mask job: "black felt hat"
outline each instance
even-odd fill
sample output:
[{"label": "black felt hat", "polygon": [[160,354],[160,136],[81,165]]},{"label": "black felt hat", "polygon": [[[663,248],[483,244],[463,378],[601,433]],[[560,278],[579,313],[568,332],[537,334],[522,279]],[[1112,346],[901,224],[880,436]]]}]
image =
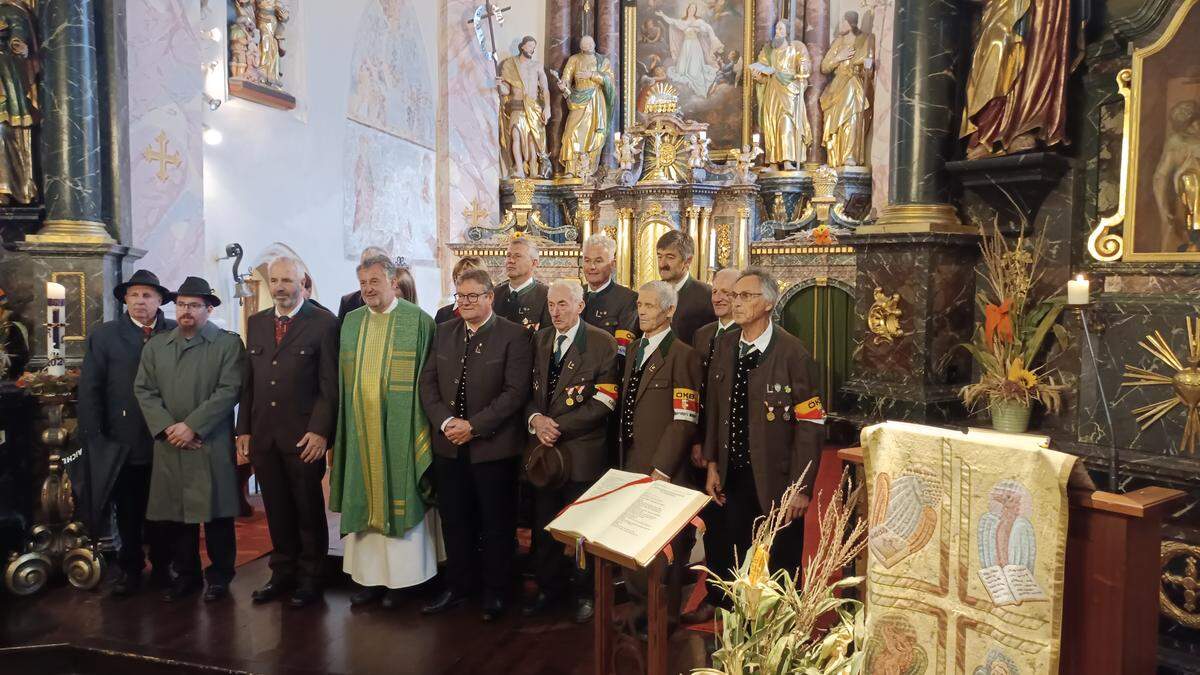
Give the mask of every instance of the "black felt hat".
[{"label": "black felt hat", "polygon": [[153,273],[147,270],[139,269],[126,281],[116,286],[113,291],[114,295],[119,302],[124,303],[126,293],[129,287],[137,285],[149,286],[155,289],[162,297],[162,301],[165,303],[173,300],[173,294],[166,288],[162,286],[158,277]]},{"label": "black felt hat", "polygon": [[525,474],[531,484],[539,488],[557,488],[566,483],[571,471],[570,454],[554,446],[547,446],[534,442],[526,455],[524,465]]},{"label": "black felt hat", "polygon": [[206,299],[212,307],[220,306],[221,302],[207,281],[199,277],[190,276],[185,278],[179,288],[173,295],[172,300],[176,300],[180,296],[202,297]]}]

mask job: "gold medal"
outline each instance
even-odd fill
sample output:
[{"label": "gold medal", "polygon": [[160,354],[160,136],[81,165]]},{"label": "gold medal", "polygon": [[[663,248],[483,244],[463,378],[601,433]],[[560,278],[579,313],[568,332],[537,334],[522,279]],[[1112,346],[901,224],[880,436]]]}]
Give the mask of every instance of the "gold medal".
[{"label": "gold medal", "polygon": [[574,398],[569,397],[566,399],[566,403],[568,406],[572,406],[576,403],[575,402]]},{"label": "gold medal", "polygon": [[767,417],[768,421],[774,421],[776,416],[774,412],[769,412],[767,413]]}]

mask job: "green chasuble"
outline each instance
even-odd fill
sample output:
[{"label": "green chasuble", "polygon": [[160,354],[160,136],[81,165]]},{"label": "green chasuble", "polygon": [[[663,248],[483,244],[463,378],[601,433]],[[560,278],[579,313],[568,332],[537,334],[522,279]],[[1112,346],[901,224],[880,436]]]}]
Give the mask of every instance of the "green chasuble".
[{"label": "green chasuble", "polygon": [[432,462],[429,424],[417,396],[417,379],[427,357],[435,322],[415,305],[400,299],[390,313],[374,313],[364,306],[346,315],[340,334],[340,406],[332,460],[330,488],[330,509],[341,514],[341,534],[372,531],[398,538],[423,521],[429,492],[425,475]]}]

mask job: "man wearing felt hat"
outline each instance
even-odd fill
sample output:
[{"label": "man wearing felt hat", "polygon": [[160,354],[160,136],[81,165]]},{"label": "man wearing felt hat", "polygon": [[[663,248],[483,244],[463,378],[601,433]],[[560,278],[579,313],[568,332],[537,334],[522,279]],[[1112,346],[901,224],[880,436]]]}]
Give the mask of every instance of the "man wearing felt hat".
[{"label": "man wearing felt hat", "polygon": [[199,548],[200,525],[204,523],[206,549],[212,564],[204,573],[208,583],[204,599],[211,602],[226,597],[233,576],[236,548],[233,519],[238,513],[238,483],[234,460],[234,413],[243,381],[245,354],[241,339],[209,322],[210,311],[221,303],[205,280],[197,277],[187,277],[174,295],[178,325],[172,330],[152,337],[144,347],[133,389],[155,443],[147,519],[164,522],[172,544],[173,568],[178,577],[162,599],[173,602],[195,593],[202,587]]},{"label": "man wearing felt hat", "polygon": [[145,560],[144,545],[148,545],[153,582],[165,586],[169,581],[170,550],[157,523],[145,521],[154,444],[134,394],[134,382],[144,345],[155,335],[171,331],[177,323],[164,317],[159,305],[172,299],[172,295],[152,272],[139,270],[113,290],[116,298],[127,310],[116,319],[92,328],[87,338],[78,390],[78,415],[85,453],[83,465],[87,470],[86,491],[82,510],[90,527],[96,528],[104,519],[107,507],[115,512],[120,547],[118,557],[119,575],[112,589],[114,596],[134,595],[141,587]]}]

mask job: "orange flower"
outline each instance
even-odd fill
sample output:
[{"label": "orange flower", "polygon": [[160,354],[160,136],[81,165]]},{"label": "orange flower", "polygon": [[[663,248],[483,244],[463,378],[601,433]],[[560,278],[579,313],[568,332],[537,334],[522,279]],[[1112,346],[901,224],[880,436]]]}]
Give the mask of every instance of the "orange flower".
[{"label": "orange flower", "polygon": [[988,303],[985,307],[985,335],[986,341],[990,345],[996,337],[1005,342],[1012,342],[1014,337],[1012,321],[1010,315],[1012,299],[1005,299],[999,306]]}]

